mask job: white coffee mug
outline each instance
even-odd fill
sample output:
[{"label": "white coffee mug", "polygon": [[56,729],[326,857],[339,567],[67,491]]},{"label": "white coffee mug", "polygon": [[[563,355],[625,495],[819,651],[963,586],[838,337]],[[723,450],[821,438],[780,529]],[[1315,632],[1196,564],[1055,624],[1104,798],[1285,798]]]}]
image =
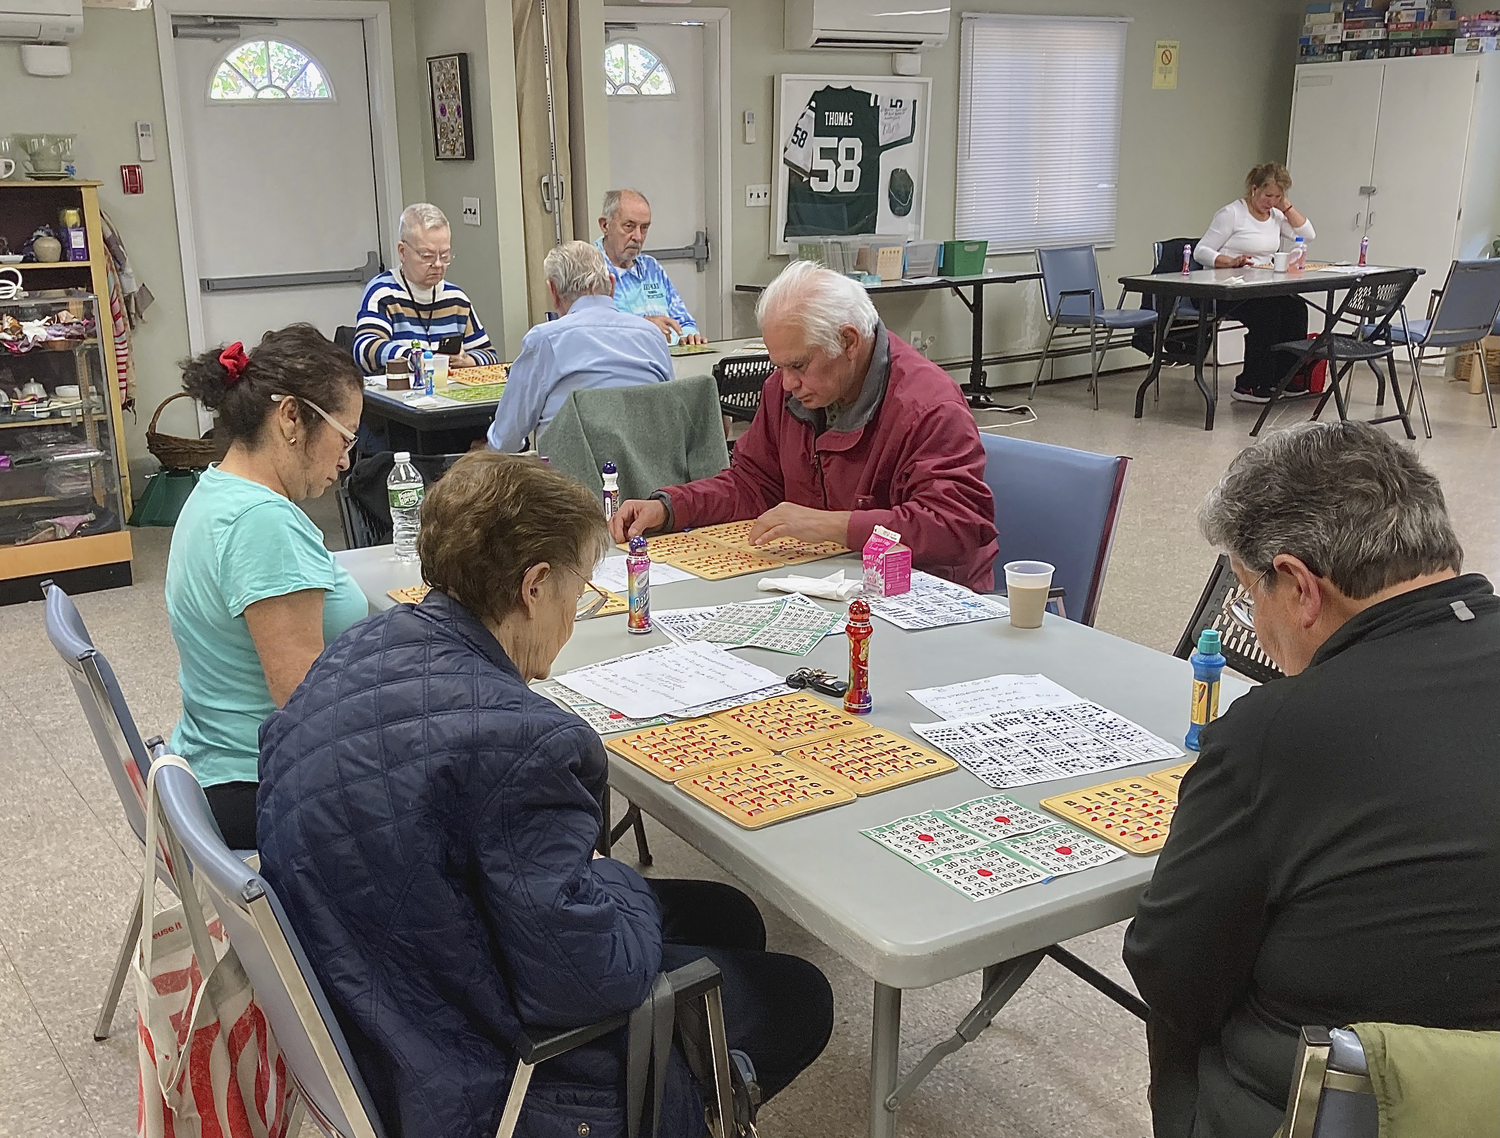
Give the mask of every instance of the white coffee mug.
[{"label": "white coffee mug", "polygon": [[22,275],[20,270],[10,266],[0,268],[0,300],[7,300],[12,299],[22,291]]},{"label": "white coffee mug", "polygon": [[0,157],[0,180],[10,179],[16,170],[16,165],[15,161],[7,157]]},{"label": "white coffee mug", "polygon": [[1275,253],[1272,259],[1273,263],[1272,266],[1274,271],[1279,272],[1288,272],[1290,254],[1284,251]]}]

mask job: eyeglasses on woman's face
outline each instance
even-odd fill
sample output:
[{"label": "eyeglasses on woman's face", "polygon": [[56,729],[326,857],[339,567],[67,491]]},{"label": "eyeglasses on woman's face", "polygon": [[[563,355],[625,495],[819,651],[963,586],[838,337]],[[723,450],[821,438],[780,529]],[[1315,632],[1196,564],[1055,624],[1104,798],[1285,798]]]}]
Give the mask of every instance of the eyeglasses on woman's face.
[{"label": "eyeglasses on woman's face", "polygon": [[310,408],[334,429],[344,440],[344,453],[349,454],[357,443],[357,433],[349,429],[316,403],[308,399],[300,397],[292,397],[282,394],[274,394],[270,397],[273,403],[279,403],[288,398],[298,398],[299,402]]}]

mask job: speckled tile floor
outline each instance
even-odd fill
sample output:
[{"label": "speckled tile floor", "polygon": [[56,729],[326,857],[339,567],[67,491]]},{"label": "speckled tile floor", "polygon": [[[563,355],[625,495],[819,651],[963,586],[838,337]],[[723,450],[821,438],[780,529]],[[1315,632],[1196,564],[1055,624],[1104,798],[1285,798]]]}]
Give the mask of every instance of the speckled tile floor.
[{"label": "speckled tile floor", "polygon": [[[108,1042],[93,1043],[90,1030],[138,877],[140,858],[70,689],[43,633],[39,603],[0,609],[0,1024],[0,1135],[133,1135],[137,1110],[133,1006],[127,991]],[[1138,1022],[1047,961],[976,1043],[944,1061],[900,1113],[904,1138],[970,1133],[1006,1138],[1148,1136],[1145,1046]],[[1182,372],[1166,373],[1159,402],[1139,422],[1129,417],[1138,373],[1105,377],[1097,415],[1081,382],[1044,388],[1034,403],[1040,420],[1015,430],[1029,438],[1132,456],[1134,461],[1098,624],[1106,631],[1170,651],[1197,598],[1215,554],[1198,538],[1192,511],[1246,438],[1257,409],[1225,402],[1213,434],[1202,432],[1202,404]],[[826,970],[836,991],[836,1027],[824,1056],[761,1115],[767,1136],[856,1136],[865,1132],[870,988],[867,980],[782,916],[769,912],[773,947],[807,956]],[[161,589],[169,531],[137,531],[137,583],[131,588],[79,597],[79,608],[100,646],[112,660],[143,733],[167,732],[178,711],[175,652],[166,625]],[[1435,438],[1414,444],[1442,478],[1472,570],[1500,571],[1500,432],[1489,430],[1482,399],[1437,376],[1428,381]],[[976,996],[977,976],[906,994],[903,1067],[950,1032]],[[718,876],[713,866],[658,825],[651,826],[657,874]],[[1077,939],[1069,948],[1128,983],[1119,961],[1120,925]],[[337,515],[331,501],[314,503],[309,513],[334,536]],[[1355,413],[1370,415],[1373,383],[1366,378],[1357,387]],[[1309,405],[1294,402],[1276,415],[1276,426],[1305,418]],[[1015,417],[983,411],[981,426],[1012,424]]]}]

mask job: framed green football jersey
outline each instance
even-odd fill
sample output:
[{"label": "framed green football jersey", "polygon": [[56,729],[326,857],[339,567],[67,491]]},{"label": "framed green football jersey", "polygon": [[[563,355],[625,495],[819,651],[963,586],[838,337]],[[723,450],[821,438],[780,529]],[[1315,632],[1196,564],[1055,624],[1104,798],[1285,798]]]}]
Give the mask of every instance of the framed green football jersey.
[{"label": "framed green football jersey", "polygon": [[882,235],[916,239],[921,237],[931,79],[920,78],[781,76],[777,142],[780,146],[771,252],[787,253],[797,241],[824,236]]}]

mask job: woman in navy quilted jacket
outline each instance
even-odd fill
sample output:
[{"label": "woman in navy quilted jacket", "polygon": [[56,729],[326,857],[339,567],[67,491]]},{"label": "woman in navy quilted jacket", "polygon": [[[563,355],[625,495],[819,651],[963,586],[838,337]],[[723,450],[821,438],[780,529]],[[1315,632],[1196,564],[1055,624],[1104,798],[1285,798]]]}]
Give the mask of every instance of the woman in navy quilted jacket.
[{"label": "woman in navy quilted jacket", "polygon": [[[621,862],[596,856],[608,770],[600,739],[581,719],[531,690],[570,637],[577,603],[609,538],[596,499],[580,485],[530,459],[478,451],[463,458],[428,492],[418,548],[430,594],[418,606],[400,605],[359,623],[330,645],[289,700],[262,728],[258,823],[262,871],[277,891],[341,1022],[389,1135],[492,1138],[516,1065],[512,1042],[523,1028],[567,1028],[632,1009],[645,999],[657,974],[706,955],[721,967],[730,1046],[748,1053],[767,1097],[783,1088],[821,1052],[832,1028],[832,995],[824,975],[806,960],[765,952],[765,928],[752,901],[729,885],[644,879]],[[532,1138],[614,1138],[625,1135],[623,1030],[537,1067],[517,1131]],[[703,1103],[680,1056],[673,1054],[661,1117],[661,1138],[697,1138],[704,1133]]]}]

